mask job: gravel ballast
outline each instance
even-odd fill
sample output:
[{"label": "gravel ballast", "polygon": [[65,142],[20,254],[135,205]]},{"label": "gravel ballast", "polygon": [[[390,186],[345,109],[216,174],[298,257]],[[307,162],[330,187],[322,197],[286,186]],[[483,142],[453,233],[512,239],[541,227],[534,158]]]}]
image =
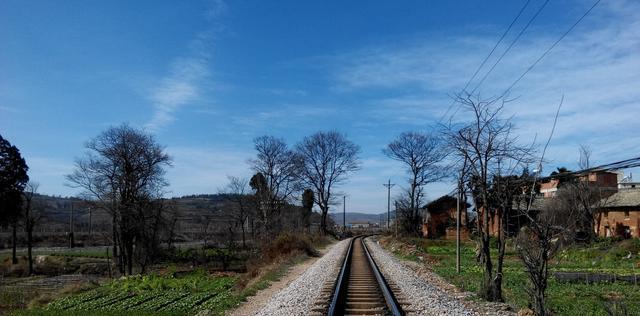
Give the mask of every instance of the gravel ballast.
[{"label": "gravel ballast", "polygon": [[349,240],[343,240],[332,247],[323,257],[319,259],[295,281],[272,297],[268,302],[256,315],[266,316],[275,315],[307,315],[311,314],[315,302],[320,296],[325,282],[335,279],[338,273],[349,242]]},{"label": "gravel ballast", "polygon": [[412,312],[409,314],[416,315],[477,315],[475,312],[467,308],[458,300],[434,285],[426,282],[415,274],[414,271],[403,264],[396,258],[383,249],[374,241],[367,237],[365,242],[373,257],[388,282],[393,282],[400,290],[400,295],[403,301],[410,302],[409,308]]}]

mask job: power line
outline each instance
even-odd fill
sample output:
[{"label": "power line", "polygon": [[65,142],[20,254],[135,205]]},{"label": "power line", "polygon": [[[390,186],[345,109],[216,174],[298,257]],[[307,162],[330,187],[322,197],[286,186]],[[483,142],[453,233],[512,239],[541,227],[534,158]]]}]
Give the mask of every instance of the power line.
[{"label": "power line", "polygon": [[563,33],[561,37],[556,40],[535,62],[524,71],[505,91],[501,96],[506,95],[522,78],[538,64],[552,49],[570,33],[588,14],[598,5],[601,0],[597,0],[568,30]]},{"label": "power line", "polygon": [[546,177],[542,177],[541,180],[545,180],[571,177],[580,176],[586,175],[593,172],[604,172],[637,167],[640,167],[640,157],[632,158],[611,163],[601,165],[577,171],[569,172],[564,172],[552,175]]},{"label": "power line", "polygon": [[[462,91],[465,91],[489,59],[493,54],[499,45],[506,36],[516,22],[524,11],[530,2],[530,0],[527,0],[516,16],[509,25],[507,29],[503,33],[490,52],[484,59],[477,68],[472,76],[468,80],[465,85]],[[447,110],[440,119],[440,121],[447,115],[456,101],[455,102],[455,98],[449,106]]]},{"label": "power line", "polygon": [[[568,29],[531,65],[497,98],[501,98],[508,94],[515,85],[529,72],[561,41],[590,13],[600,2],[602,0],[596,0],[592,6]],[[544,7],[548,1],[547,0],[543,6]],[[456,110],[452,116],[458,111]]]},{"label": "power line", "polygon": [[514,39],[503,53],[496,61],[486,74],[482,78],[476,86],[471,92],[472,95],[481,85],[484,81],[495,68],[498,64],[511,49],[524,33],[528,29],[531,24],[537,17],[546,6],[550,0],[546,0],[543,4],[529,20],[524,27]]}]

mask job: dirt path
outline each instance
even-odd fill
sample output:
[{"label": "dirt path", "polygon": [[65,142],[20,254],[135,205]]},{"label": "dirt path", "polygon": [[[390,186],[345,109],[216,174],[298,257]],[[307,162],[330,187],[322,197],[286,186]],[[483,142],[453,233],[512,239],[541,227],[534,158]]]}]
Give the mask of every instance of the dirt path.
[{"label": "dirt path", "polygon": [[319,250],[321,256],[308,259],[302,263],[294,266],[278,281],[274,282],[266,289],[258,291],[255,295],[248,298],[246,302],[243,303],[235,309],[227,312],[225,315],[232,316],[246,316],[255,315],[271,298],[273,296],[283,289],[289,286],[289,284],[295,280],[307,270],[314,263],[328,252],[331,248],[338,243],[332,243],[331,245]]}]

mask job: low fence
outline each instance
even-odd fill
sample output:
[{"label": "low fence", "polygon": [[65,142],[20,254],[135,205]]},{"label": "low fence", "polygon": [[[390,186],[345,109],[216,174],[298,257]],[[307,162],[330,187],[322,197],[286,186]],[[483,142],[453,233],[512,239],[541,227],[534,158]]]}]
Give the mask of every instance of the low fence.
[{"label": "low fence", "polygon": [[619,275],[603,273],[574,272],[573,272],[555,272],[554,277],[560,282],[577,282],[584,283],[609,282],[624,282],[633,284],[637,285],[640,284],[640,274],[626,275]]}]

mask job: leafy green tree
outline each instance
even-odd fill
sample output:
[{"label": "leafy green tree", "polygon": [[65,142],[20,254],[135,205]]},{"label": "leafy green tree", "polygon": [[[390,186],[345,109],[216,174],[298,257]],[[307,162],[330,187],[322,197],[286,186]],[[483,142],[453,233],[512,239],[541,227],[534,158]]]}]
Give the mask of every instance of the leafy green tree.
[{"label": "leafy green tree", "polygon": [[17,226],[21,216],[22,204],[22,193],[29,179],[27,173],[28,167],[24,159],[21,155],[18,149],[0,135],[0,224],[5,225],[10,225],[13,227],[12,244],[13,249],[12,254],[12,263],[17,264],[16,248]]}]

